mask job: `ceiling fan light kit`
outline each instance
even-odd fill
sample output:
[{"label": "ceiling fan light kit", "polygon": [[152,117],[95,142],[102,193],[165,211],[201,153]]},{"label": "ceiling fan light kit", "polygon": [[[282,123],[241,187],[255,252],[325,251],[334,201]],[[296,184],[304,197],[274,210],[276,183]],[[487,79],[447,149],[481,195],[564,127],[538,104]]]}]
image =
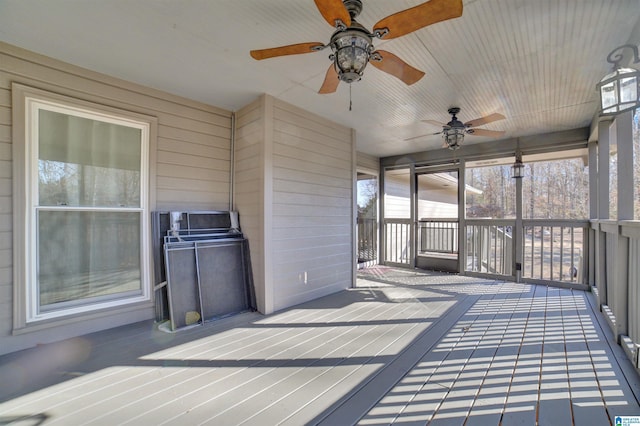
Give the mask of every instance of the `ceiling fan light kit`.
[{"label": "ceiling fan light kit", "polygon": [[332,63],[327,71],[324,82],[318,93],[324,94],[336,92],[340,80],[350,84],[361,79],[366,66],[370,61],[378,69],[399,79],[409,86],[424,77],[424,72],[418,70],[391,53],[376,50],[373,44],[373,38],[384,38],[389,39],[399,37],[438,22],[462,16],[462,0],[431,0],[414,7],[391,15],[379,21],[371,32],[355,20],[362,10],[362,0],[314,0],[319,11],[325,20],[336,29],[327,45],[318,42],[312,43],[304,43],[251,51],[250,55],[257,60],[281,56],[315,52],[330,47],[333,52],[328,56]]},{"label": "ceiling fan light kit", "polygon": [[334,63],[338,76],[339,80],[349,84],[353,82],[361,79],[363,72],[370,59],[373,48],[371,36],[361,25],[352,19],[352,24],[349,29],[336,31],[332,37],[330,42],[330,46],[333,52],[329,57]]},{"label": "ceiling fan light kit", "polygon": [[463,142],[464,138],[464,129],[459,129],[453,128],[451,129],[447,129],[443,130],[443,137],[445,141],[446,146],[451,150],[456,150],[460,148]]}]

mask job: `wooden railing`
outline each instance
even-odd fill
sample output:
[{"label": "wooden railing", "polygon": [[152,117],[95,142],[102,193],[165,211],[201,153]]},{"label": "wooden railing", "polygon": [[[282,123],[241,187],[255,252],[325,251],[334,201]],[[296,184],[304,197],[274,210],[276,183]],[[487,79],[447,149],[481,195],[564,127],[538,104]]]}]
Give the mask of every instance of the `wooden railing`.
[{"label": "wooden railing", "polygon": [[385,263],[404,265],[411,265],[411,219],[384,219],[383,224],[384,257],[383,259]]},{"label": "wooden railing", "polygon": [[512,235],[515,224],[514,220],[475,219],[466,221],[466,260],[464,264],[466,265],[466,271],[496,275],[503,275],[508,276],[512,275],[514,246]]},{"label": "wooden railing", "polygon": [[458,254],[458,229],[459,227],[457,218],[447,219],[441,218],[439,219],[422,219],[418,221],[419,254],[430,253]]},{"label": "wooden railing", "polygon": [[[466,219],[465,224],[465,250],[463,262],[466,272],[503,276],[515,278],[514,266],[520,262],[522,280],[532,282],[586,284],[588,271],[589,229],[589,221],[561,220],[522,220],[522,258],[519,262],[515,257],[515,235],[516,223],[514,219],[497,220],[493,219]],[[417,255],[440,254],[457,254],[459,250],[459,227],[457,219],[425,218],[417,221],[416,238],[416,251]],[[384,247],[384,262],[402,265],[410,265],[412,253],[411,246],[411,219],[385,219],[383,223]]]},{"label": "wooden railing", "polygon": [[636,368],[639,368],[640,323],[640,221],[624,221],[602,220],[592,222],[592,228],[595,233],[595,246],[594,255],[596,266],[589,281],[595,284],[593,290],[597,297],[600,306],[612,330]]},{"label": "wooden railing", "polygon": [[358,262],[368,262],[377,260],[377,241],[378,237],[377,228],[377,221],[375,218],[357,217],[357,230],[358,252]]},{"label": "wooden railing", "polygon": [[[638,366],[638,348],[640,344],[640,222],[628,222],[621,225],[621,237],[628,239],[628,252],[626,258],[626,262],[628,266],[627,287],[627,315],[628,329],[627,331],[628,339],[621,339],[623,343],[628,342],[624,346],[636,366]],[[631,345],[631,350],[628,349]]]},{"label": "wooden railing", "polygon": [[564,282],[586,284],[587,262],[585,255],[588,251],[589,221],[557,220],[523,220],[523,263],[522,274],[523,278],[555,282]]}]

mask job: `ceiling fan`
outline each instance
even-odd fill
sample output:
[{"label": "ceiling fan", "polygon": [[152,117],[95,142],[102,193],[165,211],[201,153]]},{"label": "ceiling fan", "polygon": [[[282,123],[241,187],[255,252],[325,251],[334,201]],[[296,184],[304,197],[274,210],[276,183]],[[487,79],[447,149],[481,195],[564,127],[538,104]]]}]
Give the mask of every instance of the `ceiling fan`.
[{"label": "ceiling fan", "polygon": [[373,37],[387,40],[403,36],[419,29],[438,22],[462,16],[462,0],[431,0],[419,5],[391,15],[379,21],[370,32],[355,19],[362,10],[362,0],[314,0],[319,11],[326,21],[336,29],[327,45],[320,42],[301,43],[278,47],[251,51],[250,55],[257,60],[281,56],[315,52],[330,47],[332,52],[329,58],[332,62],[327,72],[319,93],[324,94],[336,92],[340,80],[349,83],[360,80],[364,69],[369,62],[375,67],[399,79],[409,86],[424,77],[424,73],[408,64],[390,52],[375,49],[372,42]]},{"label": "ceiling fan", "polygon": [[[443,147],[453,150],[460,148],[465,134],[489,137],[500,137],[506,132],[477,128],[476,127],[506,118],[500,113],[494,113],[487,116],[461,123],[456,116],[460,111],[460,107],[452,107],[448,109],[448,113],[452,115],[452,120],[445,124],[434,120],[421,120],[423,122],[437,126],[441,126],[443,130],[433,135],[442,134],[444,139]],[[406,141],[420,138],[428,135],[421,135],[406,139]]]}]

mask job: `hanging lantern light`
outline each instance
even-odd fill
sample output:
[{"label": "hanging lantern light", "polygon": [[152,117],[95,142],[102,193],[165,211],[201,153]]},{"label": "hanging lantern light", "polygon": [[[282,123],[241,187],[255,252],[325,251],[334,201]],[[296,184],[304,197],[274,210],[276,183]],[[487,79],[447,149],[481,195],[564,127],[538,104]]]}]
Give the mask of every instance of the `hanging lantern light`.
[{"label": "hanging lantern light", "polygon": [[608,55],[607,61],[612,64],[614,68],[612,72],[603,77],[601,81],[597,84],[600,100],[600,116],[607,116],[614,115],[637,108],[640,104],[640,71],[633,68],[624,68],[619,65],[624,57],[621,52],[625,49],[630,49],[633,54],[633,63],[639,63],[640,59],[638,53],[638,48],[634,45],[626,44],[615,49]]},{"label": "hanging lantern light", "polygon": [[516,179],[520,179],[524,177],[524,172],[525,166],[523,162],[522,163],[521,153],[518,151],[516,154],[516,158],[515,163],[511,166],[512,175],[511,177]]}]

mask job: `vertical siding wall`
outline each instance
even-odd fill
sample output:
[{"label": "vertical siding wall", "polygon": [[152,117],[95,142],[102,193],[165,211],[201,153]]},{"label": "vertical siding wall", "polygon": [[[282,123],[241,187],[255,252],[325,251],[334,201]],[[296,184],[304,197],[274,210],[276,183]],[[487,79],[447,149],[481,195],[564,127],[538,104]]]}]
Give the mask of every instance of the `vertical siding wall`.
[{"label": "vertical siding wall", "polygon": [[13,287],[24,283],[13,283],[12,253],[12,143],[23,143],[11,140],[11,83],[15,82],[96,103],[156,117],[158,122],[158,139],[151,144],[157,148],[150,155],[152,210],[228,209],[230,189],[230,153],[231,113],[227,111],[106,76],[70,65],[5,44],[0,42],[0,354],[50,340],[52,335],[59,339],[146,318],[152,318],[152,308],[115,317],[94,319],[59,327],[54,332],[36,332],[12,337]]},{"label": "vertical siding wall", "polygon": [[236,116],[235,172],[236,176],[234,195],[236,208],[240,211],[243,229],[249,238],[259,310],[268,313],[350,287],[353,281],[354,261],[353,224],[355,153],[351,130],[266,95],[239,111]]}]

